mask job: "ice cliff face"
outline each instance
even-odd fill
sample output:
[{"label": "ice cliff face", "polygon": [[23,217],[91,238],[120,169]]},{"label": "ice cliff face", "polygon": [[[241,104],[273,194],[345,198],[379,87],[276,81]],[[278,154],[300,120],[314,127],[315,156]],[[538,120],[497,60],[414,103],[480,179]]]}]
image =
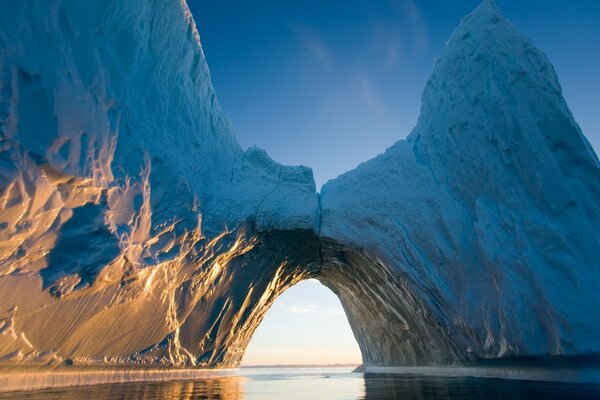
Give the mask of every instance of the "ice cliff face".
[{"label": "ice cliff face", "polygon": [[426,88],[420,121],[408,139],[324,186],[319,204],[310,168],[279,166],[257,147],[242,151],[218,105],[196,30],[185,1],[44,1],[7,1],[0,6],[0,360],[3,364],[56,364],[210,366],[236,366],[254,330],[276,297],[289,286],[308,277],[317,277],[339,295],[368,365],[413,365],[452,364],[513,356],[586,355],[600,352],[600,314],[596,312],[600,258],[600,164],[565,105],[555,73],[547,58],[502,17],[492,1],[486,1],[461,23],[447,45]]},{"label": "ice cliff face", "polygon": [[503,18],[493,2],[487,1],[465,18],[450,39],[423,94],[421,114],[417,125],[406,141],[400,141],[378,157],[326,184],[322,191],[322,236],[334,238],[347,246],[376,254],[410,282],[410,286],[466,353],[488,358],[532,354],[568,355],[600,351],[597,339],[600,327],[600,293],[594,289],[600,274],[600,171],[598,159],[578,127],[562,97],[557,77],[547,58]]}]

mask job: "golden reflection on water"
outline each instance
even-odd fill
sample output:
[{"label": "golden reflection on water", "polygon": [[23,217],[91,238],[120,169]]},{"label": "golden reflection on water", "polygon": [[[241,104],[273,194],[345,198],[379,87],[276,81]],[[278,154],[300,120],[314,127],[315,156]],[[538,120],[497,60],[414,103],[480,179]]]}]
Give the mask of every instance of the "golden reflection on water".
[{"label": "golden reflection on water", "polygon": [[551,383],[494,379],[458,378],[444,378],[440,377],[368,375],[309,369],[293,369],[286,371],[279,369],[253,371],[244,371],[245,376],[216,378],[193,381],[144,382],[51,389],[28,392],[0,393],[0,399],[33,400],[49,399],[62,400],[171,400],[175,399],[190,400],[271,400],[294,399],[329,400],[395,400],[400,399],[423,400],[471,400],[475,399],[520,400],[538,399],[553,400],[583,400],[600,399],[600,385]]},{"label": "golden reflection on water", "polygon": [[45,390],[30,392],[0,393],[0,399],[44,400],[49,399],[72,400],[115,400],[119,399],[152,400],[169,400],[173,399],[190,400],[239,400],[243,399],[242,386],[243,377],[225,377],[214,379],[200,380],[191,382],[187,381],[158,382],[154,383],[134,383],[88,386],[84,386],[76,388],[68,388]]}]

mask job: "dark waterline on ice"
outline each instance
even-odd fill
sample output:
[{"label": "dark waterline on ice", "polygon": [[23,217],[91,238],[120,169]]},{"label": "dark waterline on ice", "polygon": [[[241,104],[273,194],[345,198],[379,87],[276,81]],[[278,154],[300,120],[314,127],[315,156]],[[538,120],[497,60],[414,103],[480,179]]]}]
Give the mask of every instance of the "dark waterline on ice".
[{"label": "dark waterline on ice", "polygon": [[348,368],[248,368],[240,370],[240,376],[188,381],[141,383],[130,383],[41,390],[28,392],[0,393],[0,399],[25,399],[30,400],[53,399],[65,400],[86,399],[104,400],[133,399],[212,399],[227,400],[260,399],[270,400],[291,398],[298,399],[340,399],[354,400],[364,399],[459,400],[488,399],[546,399],[555,400],[600,399],[600,385],[554,383],[475,378],[454,378],[388,375],[373,375],[349,372]]}]

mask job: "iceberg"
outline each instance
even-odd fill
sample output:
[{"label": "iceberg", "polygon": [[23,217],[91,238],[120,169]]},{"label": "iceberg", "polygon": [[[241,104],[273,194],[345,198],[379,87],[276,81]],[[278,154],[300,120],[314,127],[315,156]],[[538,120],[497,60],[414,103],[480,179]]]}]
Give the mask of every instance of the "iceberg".
[{"label": "iceberg", "polygon": [[366,369],[487,365],[507,362],[557,364],[570,360],[594,360],[600,350],[600,291],[600,162],[569,111],[553,68],[547,57],[503,17],[492,0],[486,0],[454,31],[425,88],[419,121],[411,134],[375,158],[329,182],[317,194],[311,168],[282,166],[258,148],[241,149],[228,118],[221,112],[194,22],[184,0],[63,2],[51,3],[8,2],[1,6],[0,23],[0,364],[5,368],[236,368],[254,331],[277,296],[302,279],[317,278],[339,296],[360,347]]},{"label": "iceberg", "polygon": [[[412,296],[425,302],[424,307],[454,346],[440,345],[439,351],[426,358],[449,362],[444,349],[458,348],[458,360],[472,357],[490,359],[520,356],[573,355],[597,353],[600,314],[595,310],[600,301],[599,292],[593,289],[600,273],[600,171],[598,158],[576,124],[563,98],[557,77],[547,57],[502,16],[493,1],[487,0],[462,21],[446,45],[425,88],[419,121],[407,140],[397,142],[383,154],[324,185],[321,195],[322,217],[321,236],[376,257],[403,280]],[[369,349],[379,353],[371,362],[378,364],[388,355],[387,363],[394,365],[399,360],[416,365],[424,352],[433,351],[431,341],[421,342],[424,334],[410,326],[403,332],[401,328],[372,333],[368,336],[396,335],[390,349]],[[362,308],[354,295],[342,290],[338,293],[356,327],[378,326],[377,320],[370,324],[358,323],[374,315]],[[421,343],[423,350],[406,360],[413,343]]]}]

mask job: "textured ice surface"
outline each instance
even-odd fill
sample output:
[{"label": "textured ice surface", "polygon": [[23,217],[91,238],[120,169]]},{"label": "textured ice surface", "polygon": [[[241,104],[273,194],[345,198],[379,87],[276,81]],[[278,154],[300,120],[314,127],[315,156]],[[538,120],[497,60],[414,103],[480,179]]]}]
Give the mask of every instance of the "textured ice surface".
[{"label": "textured ice surface", "polygon": [[132,365],[189,367],[237,365],[251,336],[277,295],[299,280],[315,276],[340,296],[367,366],[454,365],[513,357],[591,356],[600,351],[599,275],[600,261],[600,163],[565,105],[554,69],[544,55],[503,18],[493,2],[487,0],[462,22],[450,39],[424,92],[420,119],[412,134],[380,155],[325,185],[318,200],[310,168],[280,166],[259,148],[241,149],[225,116],[221,113],[191,15],[184,1],[164,0],[66,0],[50,2],[27,0],[0,3],[0,363],[8,365]]},{"label": "textured ice surface", "polygon": [[600,163],[566,106],[555,72],[546,57],[501,16],[493,1],[486,1],[464,19],[448,42],[423,93],[421,115],[417,125],[406,141],[400,141],[378,157],[326,184],[322,191],[322,236],[330,237],[350,247],[358,247],[379,257],[406,277],[415,292],[467,353],[488,358],[529,354],[568,355],[600,351],[598,336],[600,325],[600,292],[596,290],[600,271]]},{"label": "textured ice surface", "polygon": [[[0,320],[0,358],[6,361],[41,362],[71,358],[117,360],[156,346],[180,348],[178,338],[190,309],[199,301],[209,303],[213,285],[223,292],[235,290],[231,282],[220,282],[219,266],[224,256],[211,253],[241,254],[253,245],[250,239],[242,245],[242,222],[252,229],[314,229],[319,208],[311,169],[278,165],[261,149],[241,150],[227,118],[221,113],[193,20],[185,2],[166,0],[92,1],[67,0],[54,2],[10,1],[0,4],[0,185]],[[225,299],[214,301],[219,310],[226,304],[238,313],[242,304]],[[250,300],[249,279],[236,291]],[[202,305],[203,321],[213,318],[208,305]],[[165,362],[180,364],[184,360],[170,354]],[[193,286],[194,279],[202,289]]]}]

